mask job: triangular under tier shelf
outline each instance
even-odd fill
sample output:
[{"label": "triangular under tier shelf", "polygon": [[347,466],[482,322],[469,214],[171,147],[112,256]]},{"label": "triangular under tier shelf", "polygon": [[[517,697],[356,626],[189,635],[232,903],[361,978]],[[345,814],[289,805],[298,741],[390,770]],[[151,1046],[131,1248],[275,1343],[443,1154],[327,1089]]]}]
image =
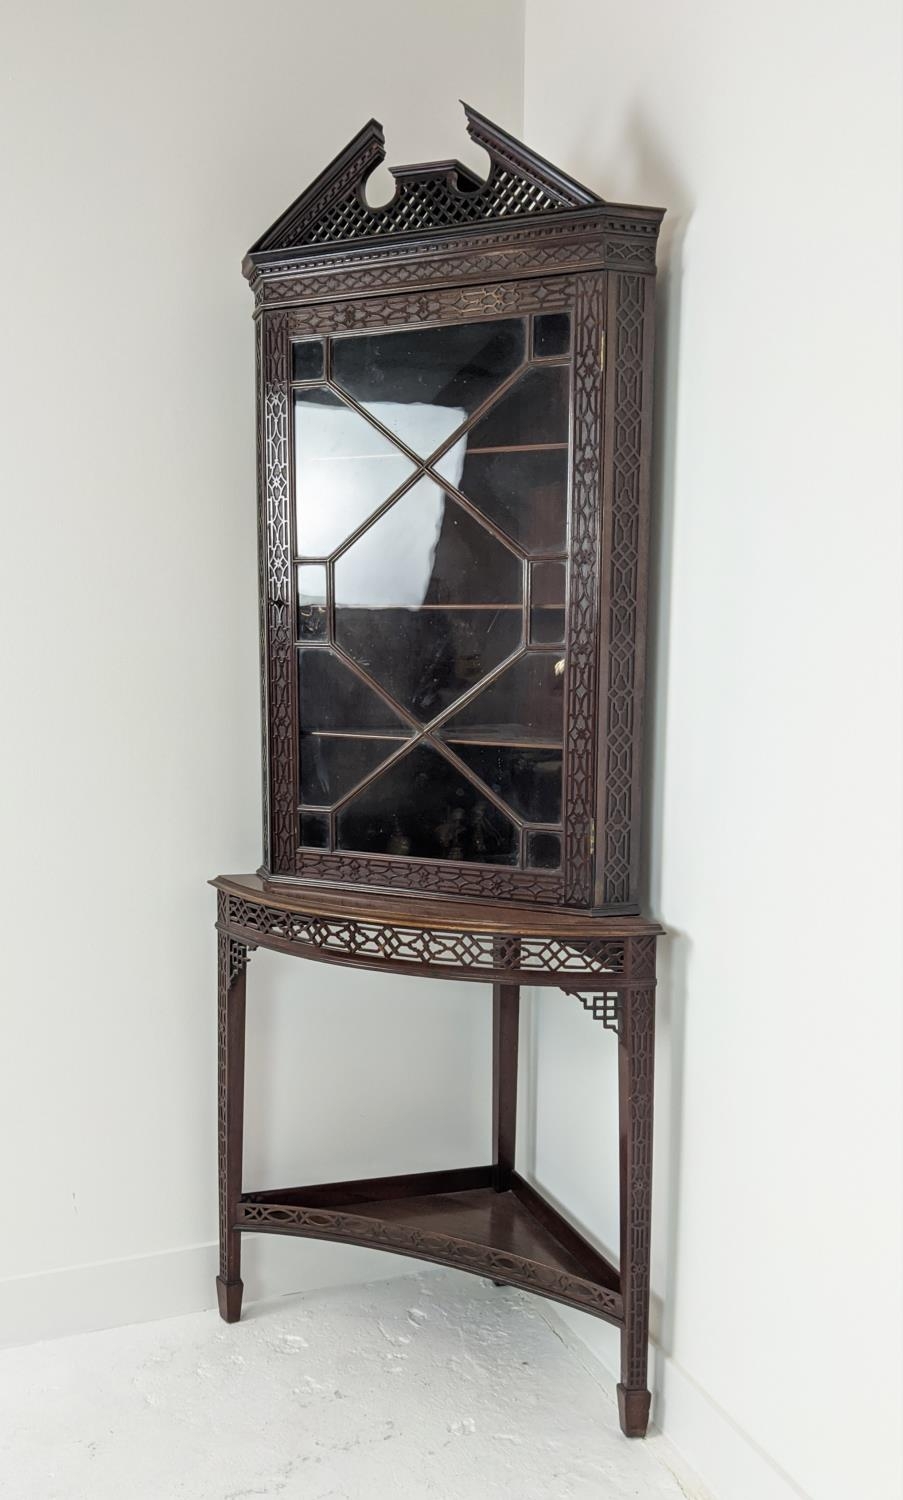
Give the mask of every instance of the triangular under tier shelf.
[{"label": "triangular under tier shelf", "polygon": [[494,1191],[491,1166],[242,1194],[235,1227],[244,1231],[279,1233],[355,1243],[440,1263],[514,1285],[590,1312],[620,1326],[624,1318],[618,1271],[515,1172],[507,1191]]}]

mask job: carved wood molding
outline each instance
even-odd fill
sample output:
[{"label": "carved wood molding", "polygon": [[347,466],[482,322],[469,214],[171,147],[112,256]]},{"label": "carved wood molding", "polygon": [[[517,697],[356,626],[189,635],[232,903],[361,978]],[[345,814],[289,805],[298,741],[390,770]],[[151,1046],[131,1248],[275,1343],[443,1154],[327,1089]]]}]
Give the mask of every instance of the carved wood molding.
[{"label": "carved wood molding", "polygon": [[604,269],[632,269],[644,274],[654,274],[657,225],[637,224],[627,237],[612,237],[599,225],[585,223],[554,225],[544,222],[539,227],[481,234],[463,242],[457,235],[449,246],[435,239],[413,247],[383,246],[351,255],[312,260],[296,258],[256,270],[251,278],[258,306],[364,295],[373,290],[483,281],[490,278],[543,274],[553,267],[567,273],[582,266]]}]

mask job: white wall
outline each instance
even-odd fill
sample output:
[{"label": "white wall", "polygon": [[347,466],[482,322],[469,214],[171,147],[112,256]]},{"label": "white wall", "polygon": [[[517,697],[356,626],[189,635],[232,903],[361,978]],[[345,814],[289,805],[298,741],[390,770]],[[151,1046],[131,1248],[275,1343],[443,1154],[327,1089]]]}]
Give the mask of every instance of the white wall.
[{"label": "white wall", "polygon": [[[654,644],[651,905],[669,925],[662,984],[655,1282],[657,1417],[725,1500],[885,1498],[895,1401],[898,1127],[891,1110],[899,1046],[897,803],[898,490],[887,433],[896,417],[897,248],[890,216],[899,128],[888,101],[899,48],[891,3],[763,4],[528,3],[526,139],[610,197],[666,204],[661,305],[657,482],[658,614]],[[521,124],[520,4],[458,0],[454,17],[413,0],[350,8],[276,4],[258,15],[234,3],[8,7],[4,27],[2,454],[3,911],[6,920],[0,1134],[3,1144],[0,1335],[25,1338],[210,1303],[215,1229],[212,874],[259,861],[251,303],[237,266],[245,247],[371,113],[384,120],[392,162],[465,155],[459,94],[518,132]],[[420,985],[256,956],[252,963],[248,1177],[256,1182],[448,1164],[484,1155],[489,1032],[483,988]],[[537,1001],[531,1065],[539,1113],[523,1144],[538,1179],[606,1243],[613,1243],[612,1038],[556,993]],[[391,1272],[399,1263],[346,1248],[258,1241],[247,1259],[251,1292]],[[574,1313],[571,1320],[609,1358],[607,1329]]]},{"label": "white wall", "polygon": [[[279,3],[254,11],[231,0],[147,4],[36,2],[4,11],[3,36],[2,406],[2,825],[5,940],[0,1138],[3,1147],[0,1338],[24,1338],[206,1305],[212,1300],[215,1176],[214,896],[204,882],[219,871],[254,869],[260,860],[252,301],[238,267],[247,247],[372,114],[384,122],[390,163],[454,156],[485,164],[466,137],[459,96],[520,131],[523,22],[519,0],[458,0],[454,17],[413,0],[387,0],[379,7]],[[250,972],[248,1180],[263,1185],[484,1160],[488,1146],[488,990],[380,978],[257,955]],[[251,1293],[410,1269],[410,1264],[345,1248],[256,1240],[246,1257]]]},{"label": "white wall", "polygon": [[[896,0],[745,4],[527,0],[525,139],[609,198],[666,205],[660,298],[656,502],[658,616],[653,637],[651,907],[667,924],[661,991],[654,1268],[657,1418],[722,1499],[888,1500],[897,1494],[899,1391],[900,736],[899,365],[899,21]],[[605,1210],[617,1164],[604,1134],[611,1114],[612,1040],[552,994],[537,1004],[537,1125],[532,1170],[604,1242],[616,1244],[613,1214]],[[569,1320],[609,1358],[615,1341],[576,1313]]]}]

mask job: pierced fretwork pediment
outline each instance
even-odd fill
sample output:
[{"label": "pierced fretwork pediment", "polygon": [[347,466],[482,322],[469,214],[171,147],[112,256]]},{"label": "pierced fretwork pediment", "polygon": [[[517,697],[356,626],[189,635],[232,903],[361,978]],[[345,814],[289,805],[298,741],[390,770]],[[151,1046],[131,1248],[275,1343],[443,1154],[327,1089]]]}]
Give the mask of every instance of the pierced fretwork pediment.
[{"label": "pierced fretwork pediment", "polygon": [[468,133],[473,141],[487,150],[492,165],[485,181],[455,160],[393,168],[396,190],[389,203],[373,209],[364,197],[366,180],[385,157],[383,127],[372,119],[311,185],[256,243],[251,252],[282,251],[354,240],[464,226],[481,222],[588,207],[604,201],[465,104]]}]

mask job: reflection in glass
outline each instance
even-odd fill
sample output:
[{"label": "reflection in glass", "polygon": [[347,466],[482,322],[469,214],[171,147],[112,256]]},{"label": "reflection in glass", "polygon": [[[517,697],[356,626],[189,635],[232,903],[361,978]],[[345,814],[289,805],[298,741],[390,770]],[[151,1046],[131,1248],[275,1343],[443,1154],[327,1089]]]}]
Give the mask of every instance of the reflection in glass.
[{"label": "reflection in glass", "polygon": [[503,610],[424,609],[340,610],[337,615],[337,640],[344,650],[422,722],[429,722],[519,647],[522,627],[520,608]]},{"label": "reflection in glass", "polygon": [[518,841],[516,827],[438,752],[421,744],[354,796],[337,814],[337,841],[340,848],[354,851],[510,865],[517,861]]},{"label": "reflection in glass", "polygon": [[568,457],[566,449],[469,454],[463,438],[436,465],[437,472],[462,493],[484,514],[527,552],[563,549],[566,543]]},{"label": "reflection in glass", "polygon": [[316,647],[299,651],[299,691],[301,732],[371,733],[406,738],[411,732],[409,726],[331,650]]},{"label": "reflection in glass", "polygon": [[451,741],[462,737],[460,731],[467,730],[465,738],[486,741],[512,741],[529,744],[542,743],[560,745],[562,736],[562,716],[564,681],[564,660],[547,653],[528,653],[517,660],[446,721],[442,731],[444,738]]},{"label": "reflection in glass", "polygon": [[516,746],[460,743],[447,736],[450,747],[486,785],[525,821],[551,823],[561,821],[562,750]]},{"label": "reflection in glass", "polygon": [[427,457],[522,363],[525,356],[524,326],[518,319],[344,337],[333,340],[333,377],[339,385],[420,456]]},{"label": "reflection in glass", "polygon": [[322,340],[307,340],[292,343],[292,380],[297,381],[317,380],[322,379],[324,372],[324,352]]},{"label": "reflection in glass", "polygon": [[486,448],[566,443],[568,438],[568,415],[569,371],[565,366],[550,365],[532,367],[523,373],[466,435],[468,451]]},{"label": "reflection in glass", "polygon": [[303,847],[314,848],[328,848],[329,844],[328,815],[314,812],[302,811],[300,818],[300,842]]},{"label": "reflection in glass", "polygon": [[522,642],[522,564],[511,552],[432,481],[424,477],[408,490],[335,562],[336,642],[400,702],[424,721],[429,721],[511,654]]},{"label": "reflection in glass", "polygon": [[527,834],[526,841],[526,863],[529,868],[542,869],[550,869],[559,868],[561,861],[561,839],[559,834],[545,831],[535,831]]},{"label": "reflection in glass", "polygon": [[323,639],[326,634],[326,570],[324,564],[301,565],[298,569],[298,637],[303,640]]},{"label": "reflection in glass", "polygon": [[412,732],[375,693],[331,651],[316,648],[299,652],[300,792],[301,802],[330,807],[395,752]]},{"label": "reflection in glass", "polygon": [[565,626],[565,562],[544,560],[532,563],[532,588],[530,633],[531,641],[540,644],[558,644],[563,642]]},{"label": "reflection in glass", "polygon": [[568,352],[570,344],[570,319],[567,313],[537,315],[534,319],[533,330],[533,358],[542,358],[562,356]]},{"label": "reflection in glass", "polygon": [[414,472],[414,465],[390,441],[328,389],[315,387],[294,392],[294,429],[297,531],[297,551],[311,557],[329,555]]},{"label": "reflection in glass", "polygon": [[403,739],[371,738],[323,733],[314,733],[301,736],[300,783],[302,802],[331,807],[405,743]]}]

